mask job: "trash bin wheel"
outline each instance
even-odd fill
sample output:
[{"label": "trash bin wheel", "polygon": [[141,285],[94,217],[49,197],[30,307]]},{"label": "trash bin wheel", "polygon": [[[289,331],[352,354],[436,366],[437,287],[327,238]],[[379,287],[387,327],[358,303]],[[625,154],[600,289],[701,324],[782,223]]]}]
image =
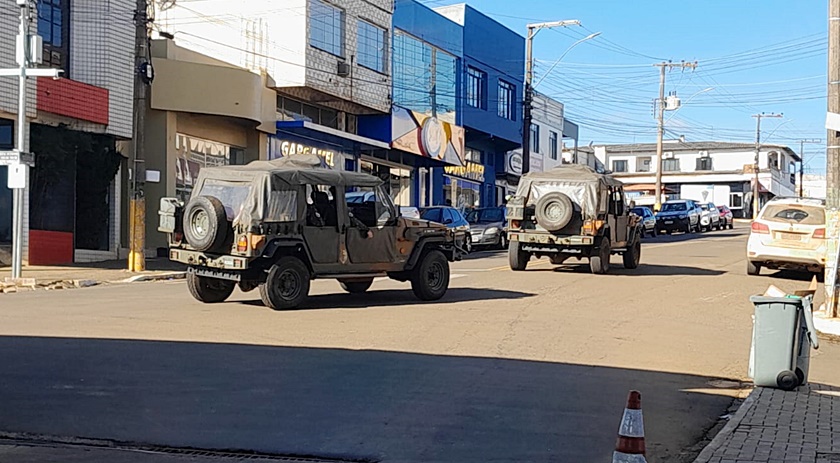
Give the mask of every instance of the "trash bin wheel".
[{"label": "trash bin wheel", "polygon": [[798,385],[803,385],[805,382],[805,374],[803,370],[797,367],[795,370],[795,373],[799,383]]},{"label": "trash bin wheel", "polygon": [[798,376],[793,371],[786,370],[779,373],[776,381],[779,388],[786,391],[791,391],[795,389],[800,383]]}]

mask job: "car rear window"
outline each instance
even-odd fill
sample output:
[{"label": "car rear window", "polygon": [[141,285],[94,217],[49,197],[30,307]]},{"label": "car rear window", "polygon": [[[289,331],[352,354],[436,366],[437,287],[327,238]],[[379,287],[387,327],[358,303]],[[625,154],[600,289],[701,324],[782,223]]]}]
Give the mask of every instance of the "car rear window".
[{"label": "car rear window", "polygon": [[442,210],[438,208],[434,209],[428,209],[421,211],[421,219],[434,222],[441,223],[443,222],[442,215]]},{"label": "car rear window", "polygon": [[796,204],[772,204],[767,206],[761,216],[762,220],[774,222],[793,223],[807,225],[821,225],[825,224],[825,212],[823,208],[812,206]]},{"label": "car rear window", "polygon": [[232,182],[213,179],[206,179],[198,195],[206,196],[212,196],[218,199],[224,206],[228,220],[233,220],[238,216],[241,211],[242,205],[251,193],[251,184],[242,182]]}]

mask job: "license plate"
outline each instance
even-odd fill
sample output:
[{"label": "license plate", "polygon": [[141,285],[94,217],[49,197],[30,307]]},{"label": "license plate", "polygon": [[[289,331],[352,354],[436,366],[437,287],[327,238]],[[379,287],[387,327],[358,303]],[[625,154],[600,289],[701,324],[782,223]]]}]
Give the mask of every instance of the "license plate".
[{"label": "license plate", "polygon": [[664,221],[664,224],[669,225],[675,223],[672,221]]},{"label": "license plate", "polygon": [[802,237],[802,235],[794,233],[786,233],[782,232],[778,235],[780,235],[780,239],[788,241],[801,241]]}]

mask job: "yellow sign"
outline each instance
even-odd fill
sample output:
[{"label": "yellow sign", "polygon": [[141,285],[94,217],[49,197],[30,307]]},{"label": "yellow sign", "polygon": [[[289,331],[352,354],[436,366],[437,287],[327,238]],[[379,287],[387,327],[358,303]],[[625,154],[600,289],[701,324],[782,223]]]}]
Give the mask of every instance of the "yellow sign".
[{"label": "yellow sign", "polygon": [[447,174],[467,178],[482,182],[484,181],[485,165],[467,161],[465,166],[460,166],[448,165],[444,167],[444,172]]},{"label": "yellow sign", "polygon": [[333,167],[335,166],[335,160],[336,154],[334,151],[322,149],[297,143],[286,141],[281,142],[281,154],[284,156],[290,156],[308,154],[313,154],[322,158],[328,166]]}]

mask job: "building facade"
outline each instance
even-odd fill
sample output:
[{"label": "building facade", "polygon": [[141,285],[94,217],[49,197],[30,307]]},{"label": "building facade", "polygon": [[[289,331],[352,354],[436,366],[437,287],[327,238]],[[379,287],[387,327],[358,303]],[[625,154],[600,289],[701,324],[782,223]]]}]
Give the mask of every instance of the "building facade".
[{"label": "building facade", "polygon": [[[62,79],[36,78],[28,79],[27,133],[25,149],[36,154],[35,168],[28,169],[29,187],[25,192],[23,259],[28,264],[58,264],[118,258],[121,245],[122,201],[127,152],[122,143],[132,136],[132,118],[134,67],[134,1],[116,0],[105,3],[93,0],[60,1],[56,0],[37,0],[30,30],[43,39],[43,66],[63,69]],[[17,78],[0,78],[0,149],[11,148],[16,137]],[[9,8],[10,13],[0,14],[0,68],[15,68],[15,44],[19,21],[15,8]],[[6,167],[0,167],[0,247],[11,242],[11,192],[7,187]]]},{"label": "building facade", "polygon": [[[737,217],[752,217],[753,189],[756,177],[755,164],[755,145],[750,143],[714,142],[687,142],[680,140],[669,140],[664,143],[662,171],[663,199],[691,199],[729,206]],[[600,168],[611,171],[628,186],[624,189],[637,204],[653,205],[655,200],[656,144],[609,145],[584,147],[579,149]],[[758,175],[760,207],[773,196],[797,196],[797,166],[801,158],[787,146],[763,144],[759,149]]]}]

